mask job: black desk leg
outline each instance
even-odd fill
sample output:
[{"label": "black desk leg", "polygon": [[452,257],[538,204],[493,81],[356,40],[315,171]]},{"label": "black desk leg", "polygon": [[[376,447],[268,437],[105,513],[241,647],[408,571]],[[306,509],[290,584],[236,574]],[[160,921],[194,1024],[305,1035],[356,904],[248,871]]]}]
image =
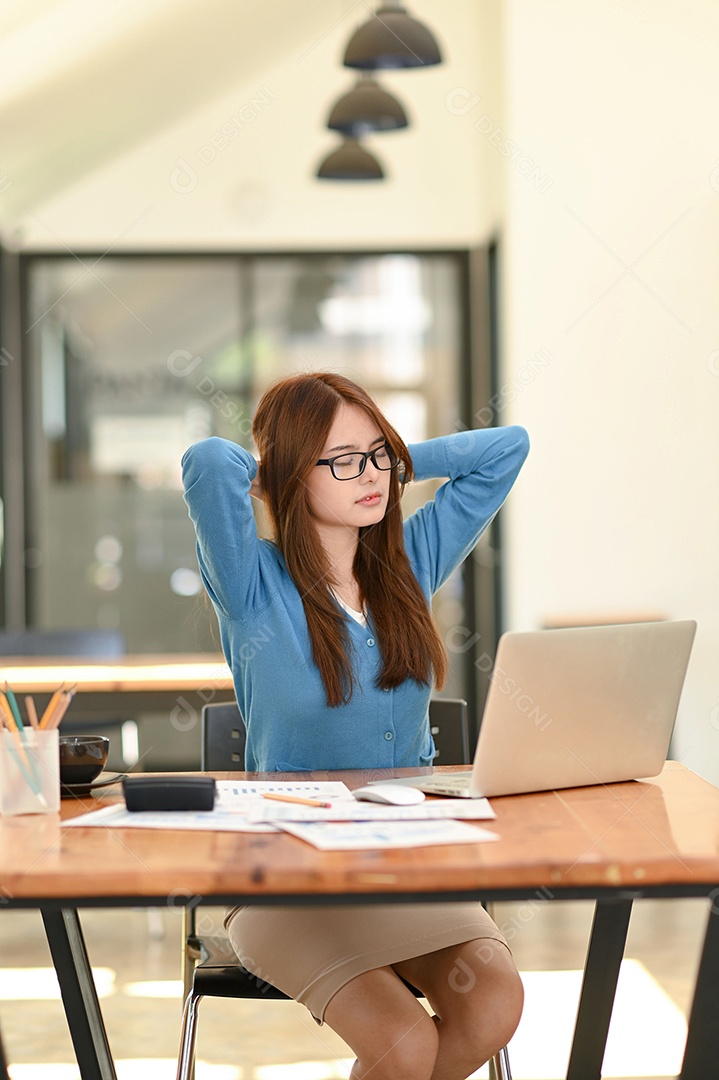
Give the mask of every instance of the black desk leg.
[{"label": "black desk leg", "polygon": [[78,915],[77,909],[42,910],[42,916],[53,961],[57,974],[68,1024],[82,1080],[116,1080],[116,1075]]},{"label": "black desk leg", "polygon": [[688,1033],[680,1080],[705,1080],[716,1073],[719,1054],[719,896],[713,896],[708,918],[706,932],[697,978],[693,1002],[689,1020]]},{"label": "black desk leg", "polygon": [[632,907],[632,900],[597,900],[573,1040],[566,1080],[601,1080],[602,1065],[621,962],[623,957]]}]

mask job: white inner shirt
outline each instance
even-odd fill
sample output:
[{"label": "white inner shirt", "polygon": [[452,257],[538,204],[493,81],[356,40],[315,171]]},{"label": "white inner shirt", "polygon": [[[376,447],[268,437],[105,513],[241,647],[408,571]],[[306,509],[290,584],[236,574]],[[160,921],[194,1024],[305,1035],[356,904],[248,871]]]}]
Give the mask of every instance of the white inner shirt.
[{"label": "white inner shirt", "polygon": [[342,600],[333,590],[333,595],[340,606],[354,619],[364,627],[367,628],[367,619],[364,611],[359,611],[351,607]]}]

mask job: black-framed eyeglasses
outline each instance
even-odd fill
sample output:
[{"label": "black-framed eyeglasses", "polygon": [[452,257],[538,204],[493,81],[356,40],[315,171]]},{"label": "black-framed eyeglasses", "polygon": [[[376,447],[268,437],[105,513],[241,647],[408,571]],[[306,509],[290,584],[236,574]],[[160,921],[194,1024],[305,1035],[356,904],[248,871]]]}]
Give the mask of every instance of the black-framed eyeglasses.
[{"label": "black-framed eyeglasses", "polygon": [[329,466],[334,477],[339,481],[349,480],[359,477],[365,470],[367,459],[371,460],[374,466],[381,471],[387,471],[395,468],[399,463],[398,458],[388,443],[384,444],[368,452],[355,452],[344,454],[327,459],[321,459],[316,462],[316,466]]}]

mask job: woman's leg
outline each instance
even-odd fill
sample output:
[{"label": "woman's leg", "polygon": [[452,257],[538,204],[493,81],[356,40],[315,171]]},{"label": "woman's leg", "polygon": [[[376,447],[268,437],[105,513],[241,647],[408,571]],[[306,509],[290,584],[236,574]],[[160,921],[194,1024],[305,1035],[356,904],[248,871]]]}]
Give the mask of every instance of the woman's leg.
[{"label": "woman's leg", "polygon": [[439,1042],[434,1069],[430,1074],[431,1080],[463,1080],[487,1061],[510,1040],[519,1022],[523,1003],[523,987],[510,953],[503,943],[489,938],[480,938],[392,965],[395,971],[422,991],[434,1011]]},{"label": "woman's leg", "polygon": [[433,1077],[439,1040],[434,1021],[423,1006],[389,966],[368,971],[352,979],[333,996],[325,1009],[324,1020],[351,1048],[357,1057],[349,1080],[429,1080]]}]

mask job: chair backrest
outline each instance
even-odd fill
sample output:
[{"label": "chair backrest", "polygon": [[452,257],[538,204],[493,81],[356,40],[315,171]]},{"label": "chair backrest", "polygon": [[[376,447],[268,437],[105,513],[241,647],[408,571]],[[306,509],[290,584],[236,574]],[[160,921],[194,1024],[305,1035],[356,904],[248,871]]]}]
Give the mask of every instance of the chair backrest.
[{"label": "chair backrest", "polygon": [[201,770],[206,771],[244,771],[245,761],[246,729],[238,706],[235,701],[205,704],[201,711]]},{"label": "chair backrest", "polygon": [[[209,771],[244,771],[246,735],[244,722],[236,701],[204,705],[201,714],[201,769]],[[445,699],[437,698],[430,701],[429,713],[430,725],[437,752],[434,760],[439,764],[469,764],[469,750],[467,704],[463,699]]]},{"label": "chair backrest", "polygon": [[436,750],[434,763],[440,765],[471,764],[469,739],[467,702],[463,699],[432,698],[429,707],[429,719]]},{"label": "chair backrest", "polygon": [[113,658],[125,655],[125,639],[122,631],[109,629],[26,629],[17,631],[7,630],[0,630],[0,656],[65,657],[102,657]]}]

